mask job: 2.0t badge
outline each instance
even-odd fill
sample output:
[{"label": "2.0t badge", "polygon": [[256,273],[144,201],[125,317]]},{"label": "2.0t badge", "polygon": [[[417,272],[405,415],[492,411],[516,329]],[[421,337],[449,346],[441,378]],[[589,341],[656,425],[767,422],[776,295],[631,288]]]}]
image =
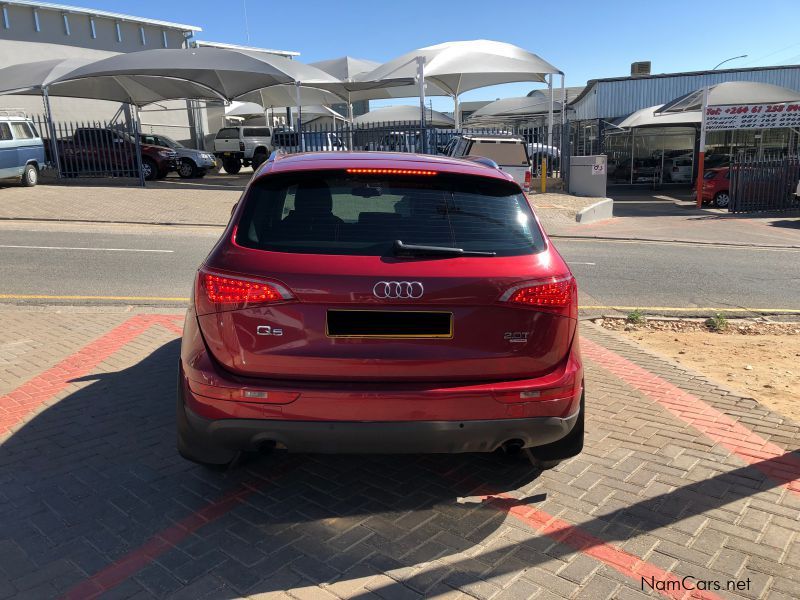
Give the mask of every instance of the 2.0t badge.
[{"label": "2.0t badge", "polygon": [[424,288],[422,283],[417,281],[380,281],[373,286],[373,295],[378,298],[383,299],[418,299],[422,297],[424,292]]}]

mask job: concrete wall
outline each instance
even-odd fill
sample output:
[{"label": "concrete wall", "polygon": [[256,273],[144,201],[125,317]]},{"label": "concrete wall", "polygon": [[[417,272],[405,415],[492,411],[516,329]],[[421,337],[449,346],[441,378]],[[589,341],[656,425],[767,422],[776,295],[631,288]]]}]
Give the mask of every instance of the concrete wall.
[{"label": "concrete wall", "polygon": [[[80,13],[70,13],[49,9],[9,4],[4,6],[6,18],[0,18],[0,40],[30,42],[41,44],[54,44],[115,53],[130,52],[164,47],[164,35],[166,34],[167,48],[181,48],[185,41],[183,31],[158,26]],[[25,55],[9,55],[0,49],[0,67],[19,62],[23,56],[26,61],[36,59]],[[39,31],[36,30],[36,19],[34,15],[38,15]],[[117,25],[119,25],[120,40],[117,35]],[[69,27],[69,34],[65,23],[65,16]],[[92,21],[94,25],[94,38],[92,34]],[[51,57],[61,55],[54,53]],[[142,38],[144,32],[144,44]]]},{"label": "concrete wall", "polygon": [[[164,27],[79,13],[69,13],[43,8],[36,9],[40,26],[37,32],[33,6],[3,5],[5,9],[5,15],[0,14],[0,68],[14,64],[59,58],[79,58],[99,60],[119,53],[164,48],[164,33],[168,48],[181,48],[185,42],[183,31]],[[183,142],[191,143],[191,130],[185,100],[158,103],[143,108],[140,113],[143,131],[164,134]],[[78,122],[124,120],[124,114],[119,103],[98,100],[67,98],[51,96],[51,105],[54,120]],[[41,95],[0,96],[0,108],[20,108],[32,117],[42,116],[44,112]],[[65,13],[69,25],[69,35],[64,21]],[[94,38],[91,32],[94,21]],[[119,23],[119,39],[116,31]]]}]

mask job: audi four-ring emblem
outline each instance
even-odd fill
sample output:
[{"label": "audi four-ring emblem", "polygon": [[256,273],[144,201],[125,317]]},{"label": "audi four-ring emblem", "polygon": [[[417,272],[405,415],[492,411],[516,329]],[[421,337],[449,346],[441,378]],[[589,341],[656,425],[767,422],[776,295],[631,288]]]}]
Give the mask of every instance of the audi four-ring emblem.
[{"label": "audi four-ring emblem", "polygon": [[417,281],[380,281],[375,284],[373,288],[373,295],[378,298],[383,299],[418,299],[422,297],[424,292],[424,288],[422,283]]}]

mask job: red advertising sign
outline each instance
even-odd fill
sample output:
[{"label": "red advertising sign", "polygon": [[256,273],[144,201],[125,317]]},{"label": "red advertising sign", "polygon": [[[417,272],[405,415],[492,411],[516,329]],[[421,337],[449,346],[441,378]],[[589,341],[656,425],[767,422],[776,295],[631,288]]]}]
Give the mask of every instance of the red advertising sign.
[{"label": "red advertising sign", "polygon": [[753,104],[708,106],[706,112],[706,131],[741,129],[756,129],[779,128],[800,127],[800,103],[790,103],[775,104]]}]

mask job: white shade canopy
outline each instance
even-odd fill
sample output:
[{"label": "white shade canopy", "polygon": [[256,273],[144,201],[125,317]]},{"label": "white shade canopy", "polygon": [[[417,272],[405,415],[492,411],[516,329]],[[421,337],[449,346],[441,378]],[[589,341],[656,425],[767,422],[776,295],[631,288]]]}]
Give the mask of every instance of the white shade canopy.
[{"label": "white shade canopy", "polygon": [[701,111],[697,110],[675,113],[659,113],[658,110],[662,108],[662,105],[656,105],[636,111],[621,121],[617,126],[619,129],[627,129],[639,127],[669,126],[684,125],[690,126],[701,123]]},{"label": "white shade canopy", "polygon": [[[708,101],[709,106],[741,104],[757,104],[795,102],[800,101],[800,92],[787,88],[770,84],[745,81],[731,81],[714,85],[709,88]],[[703,88],[701,88],[678,98],[662,106],[657,112],[680,112],[698,110],[702,107]]]},{"label": "white shade canopy", "polygon": [[[378,108],[359,116],[354,119],[354,123],[364,125],[372,125],[391,122],[419,122],[420,118],[420,107],[403,105]],[[427,124],[436,127],[453,127],[454,121],[452,118],[442,113],[428,109],[425,118]]]},{"label": "white shade canopy", "polygon": [[[279,85],[259,89],[237,97],[238,101],[257,103],[264,107],[297,106],[297,91],[295,85]],[[346,101],[334,92],[300,85],[300,101],[303,106],[308,104],[323,105],[332,105]]]},{"label": "white shade canopy", "polygon": [[258,52],[207,47],[179,49],[160,49],[120,54],[82,66],[61,77],[57,82],[67,80],[122,77],[152,77],[189,81],[214,91],[222,98],[233,100],[249,92],[270,86],[300,82],[307,86],[323,89],[336,89],[341,86],[340,80],[314,67],[276,55]]},{"label": "white shade canopy", "polygon": [[408,85],[413,83],[417,67],[415,60],[419,56],[425,59],[425,82],[431,82],[450,95],[457,95],[465,91],[493,85],[524,81],[545,82],[545,75],[560,73],[558,69],[534,54],[511,44],[488,40],[473,40],[449,42],[417,49],[400,56],[363,75],[357,76],[360,81],[388,81],[394,79],[404,79]]},{"label": "white shade canopy", "polygon": [[193,99],[220,100],[221,94],[198,83],[169,77],[132,76],[124,75],[71,80],[72,75],[77,69],[84,68],[95,62],[94,60],[70,58],[72,59],[54,59],[14,65],[0,69],[0,94],[40,94],[45,87],[52,96],[94,99],[128,103],[140,106],[163,100],[189,98]]},{"label": "white shade canopy", "polygon": [[[392,79],[385,81],[372,80],[366,76],[362,82],[361,78],[381,66],[378,62],[346,56],[340,58],[309,63],[314,66],[343,81],[343,89],[337,92],[345,102],[349,103],[364,100],[369,100],[417,97],[419,90],[417,85],[403,80]],[[430,82],[425,93],[430,96],[444,96],[449,94]]]}]

